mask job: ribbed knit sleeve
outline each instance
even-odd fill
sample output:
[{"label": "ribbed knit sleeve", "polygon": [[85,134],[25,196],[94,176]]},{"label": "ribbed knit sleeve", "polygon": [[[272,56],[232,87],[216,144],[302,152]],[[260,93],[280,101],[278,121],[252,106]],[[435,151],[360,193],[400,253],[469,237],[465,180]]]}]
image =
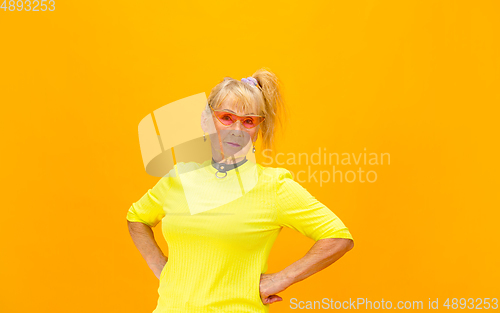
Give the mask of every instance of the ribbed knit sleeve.
[{"label": "ribbed knit sleeve", "polygon": [[131,222],[141,222],[151,227],[155,227],[165,215],[163,204],[166,194],[169,188],[170,177],[162,177],[153,188],[149,189],[139,200],[131,205],[126,216],[126,219]]},{"label": "ribbed knit sleeve", "polygon": [[277,168],[276,185],[276,198],[277,220],[279,225],[288,227],[296,230],[315,241],[326,238],[344,238],[353,239],[348,229],[338,217],[328,208],[311,195],[309,192],[298,183],[294,181],[292,175],[288,170],[281,168]]}]

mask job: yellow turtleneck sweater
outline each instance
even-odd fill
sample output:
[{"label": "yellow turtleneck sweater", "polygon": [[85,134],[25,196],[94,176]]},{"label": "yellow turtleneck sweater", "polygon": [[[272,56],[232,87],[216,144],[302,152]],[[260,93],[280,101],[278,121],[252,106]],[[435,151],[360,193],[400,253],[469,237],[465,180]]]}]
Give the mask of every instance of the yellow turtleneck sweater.
[{"label": "yellow turtleneck sweater", "polygon": [[153,227],[162,221],[162,231],[169,248],[168,261],[161,273],[158,291],[159,295],[157,306],[153,313],[262,313],[269,312],[269,306],[262,303],[259,290],[260,274],[267,272],[267,262],[270,250],[283,226],[294,229],[316,241],[325,238],[352,238],[348,229],[336,215],[293,179],[289,171],[283,168],[264,167],[249,160],[237,167],[228,171],[226,178],[215,177],[216,170],[209,160],[203,163],[179,163],[138,201],[132,204],[125,218],[132,222],[140,222]]}]

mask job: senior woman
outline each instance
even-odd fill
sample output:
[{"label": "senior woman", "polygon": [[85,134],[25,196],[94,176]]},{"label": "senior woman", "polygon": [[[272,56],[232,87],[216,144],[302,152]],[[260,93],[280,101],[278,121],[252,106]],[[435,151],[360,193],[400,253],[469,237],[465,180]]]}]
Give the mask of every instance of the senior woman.
[{"label": "senior woman", "polygon": [[[195,162],[179,163],[138,201],[132,204],[127,214],[129,231],[134,243],[160,282],[157,306],[153,313],[196,313],[215,312],[268,313],[270,304],[282,300],[278,293],[332,264],[353,247],[353,239],[348,229],[336,215],[293,179],[291,173],[283,168],[265,167],[246,158],[250,147],[255,154],[255,142],[260,134],[265,148],[272,147],[275,129],[283,120],[284,107],[278,79],[274,73],[264,68],[258,70],[250,77],[238,80],[227,77],[211,90],[206,108],[201,114],[201,124],[204,134],[208,132],[211,145],[212,159],[199,164]],[[266,273],[269,253],[282,227],[289,227],[316,241],[305,256],[277,273]],[[162,220],[162,232],[170,249],[167,258],[155,241],[152,229]]]}]

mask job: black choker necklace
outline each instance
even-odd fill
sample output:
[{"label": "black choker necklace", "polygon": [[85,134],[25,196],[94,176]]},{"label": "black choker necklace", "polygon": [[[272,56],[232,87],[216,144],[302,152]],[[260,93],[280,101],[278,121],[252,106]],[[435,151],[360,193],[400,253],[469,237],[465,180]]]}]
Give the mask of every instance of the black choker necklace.
[{"label": "black choker necklace", "polygon": [[[243,164],[248,161],[245,156],[245,159],[243,159],[243,160],[233,164],[220,163],[216,162],[212,157],[212,165],[217,171],[214,175],[218,178],[223,178],[227,176],[227,171],[231,170]],[[218,176],[219,171],[220,173],[224,173],[224,176]]]}]

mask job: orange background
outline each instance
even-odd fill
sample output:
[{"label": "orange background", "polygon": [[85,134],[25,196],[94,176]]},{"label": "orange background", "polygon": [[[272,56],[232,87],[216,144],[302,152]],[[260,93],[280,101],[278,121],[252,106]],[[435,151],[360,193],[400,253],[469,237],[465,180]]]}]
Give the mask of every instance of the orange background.
[{"label": "orange background", "polygon": [[[499,5],[497,1],[317,1],[313,2],[201,1],[187,3],[163,1],[130,1],[112,2],[94,1],[56,1],[55,12],[0,12],[1,45],[0,54],[0,102],[2,106],[2,209],[0,273],[0,312],[151,312],[156,306],[158,281],[134,246],[127,229],[125,213],[159,179],[144,172],[136,129],[141,118],[167,103],[202,92],[208,93],[226,75],[240,80],[264,65],[276,72],[282,81],[291,117],[275,151],[286,153],[316,153],[319,147],[337,153],[390,153],[392,164],[363,167],[378,172],[376,183],[305,183],[301,184],[342,219],[355,238],[355,248],[333,265],[282,292],[283,302],[271,304],[271,312],[291,312],[289,298],[304,300],[364,298],[374,301],[406,301],[454,298],[500,298],[499,276],[498,107],[500,102]],[[304,255],[314,242],[291,229],[283,229],[271,253],[268,273],[277,272]],[[154,231],[162,247],[166,249],[159,224]],[[315,166],[317,170],[328,170],[330,166]],[[295,172],[301,166],[284,166]]]}]

